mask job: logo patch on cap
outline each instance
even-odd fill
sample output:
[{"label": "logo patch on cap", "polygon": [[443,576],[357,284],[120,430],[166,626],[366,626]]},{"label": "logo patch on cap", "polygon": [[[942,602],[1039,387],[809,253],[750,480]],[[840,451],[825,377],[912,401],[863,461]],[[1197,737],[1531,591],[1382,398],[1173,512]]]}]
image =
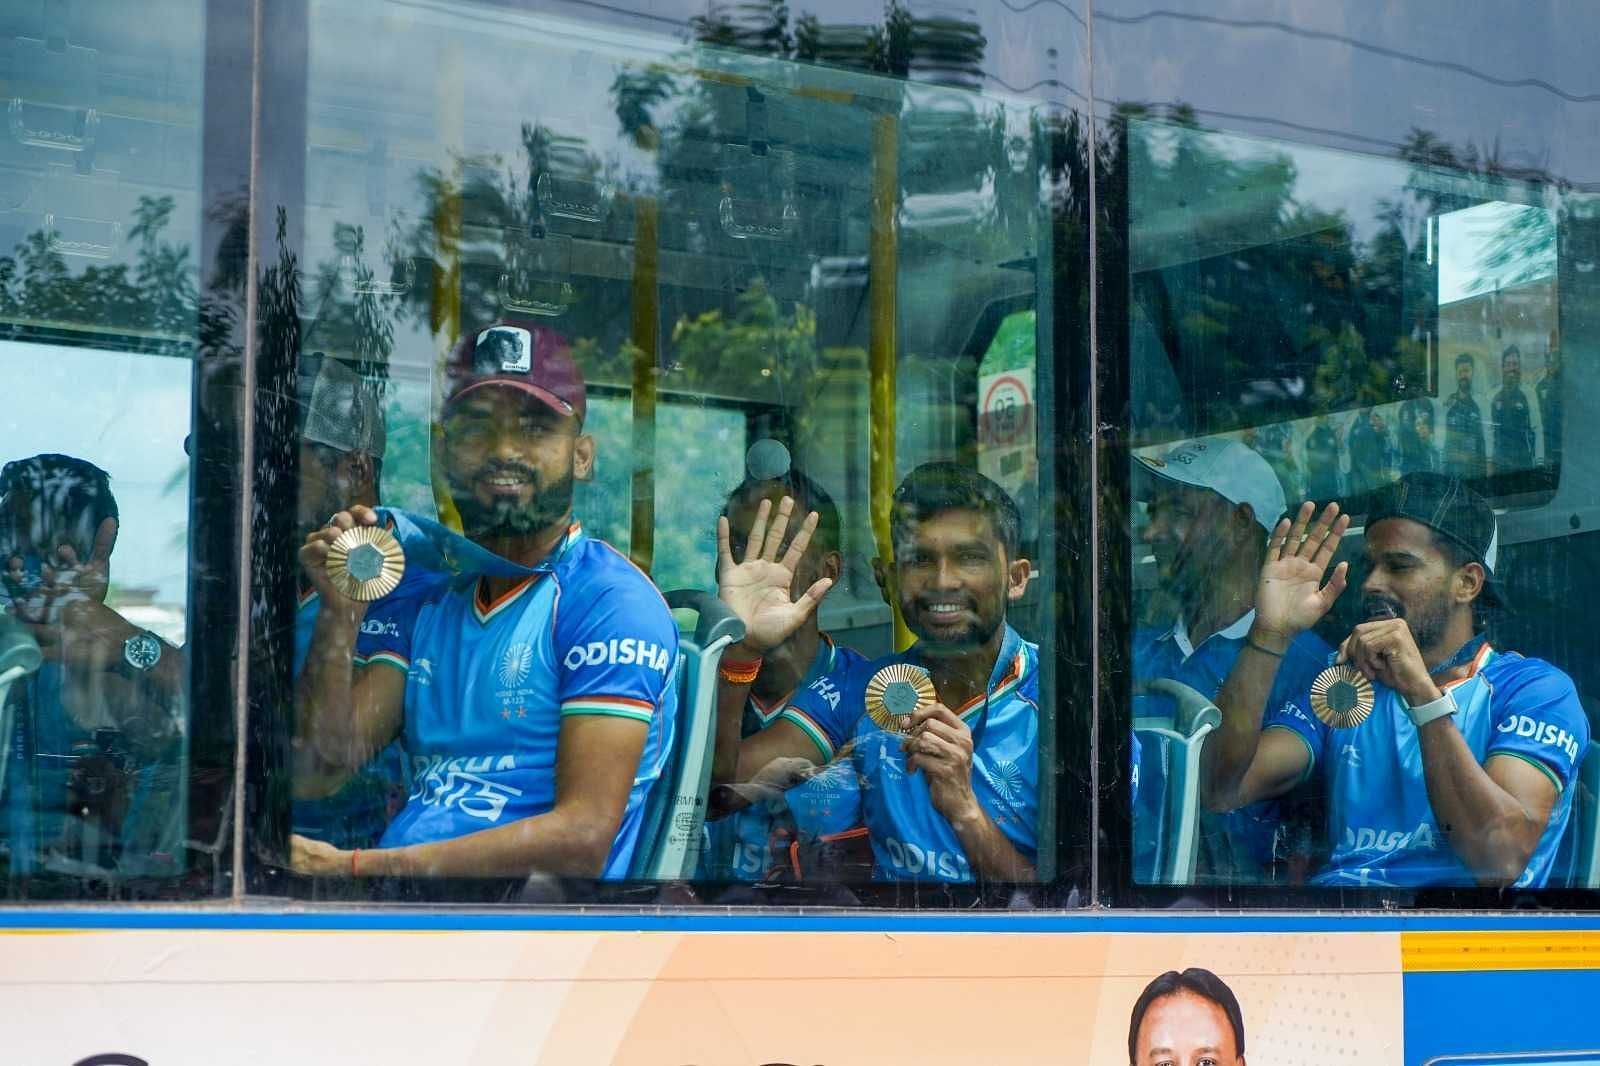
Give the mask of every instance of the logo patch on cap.
[{"label": "logo patch on cap", "polygon": [[509,326],[495,326],[482,331],[476,339],[473,356],[473,370],[474,374],[527,373],[531,367],[533,351],[533,337],[527,329]]}]

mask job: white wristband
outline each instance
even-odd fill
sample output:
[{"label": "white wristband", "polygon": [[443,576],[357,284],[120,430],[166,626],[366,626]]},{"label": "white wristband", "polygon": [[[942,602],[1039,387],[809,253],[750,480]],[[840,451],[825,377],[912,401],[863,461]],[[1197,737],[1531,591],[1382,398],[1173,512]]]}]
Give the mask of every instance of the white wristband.
[{"label": "white wristband", "polygon": [[1439,698],[1419,706],[1413,707],[1406,705],[1406,710],[1414,725],[1420,727],[1438,718],[1456,713],[1457,707],[1452,695],[1446,691]]}]

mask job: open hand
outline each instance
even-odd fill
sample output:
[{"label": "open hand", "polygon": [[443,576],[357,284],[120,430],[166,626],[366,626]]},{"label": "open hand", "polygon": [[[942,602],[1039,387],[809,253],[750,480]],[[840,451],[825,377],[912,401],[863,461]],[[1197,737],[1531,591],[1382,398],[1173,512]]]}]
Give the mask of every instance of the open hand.
[{"label": "open hand", "polygon": [[820,520],[816,511],[808,514],[780,559],[779,553],[793,513],[794,500],[786,496],[781,500],[774,519],[770,501],[761,500],[741,562],[735,562],[731,551],[729,522],[725,515],[718,520],[718,596],[741,620],[747,629],[742,644],[756,655],[764,655],[793,635],[813,612],[833,583],[828,577],[817,580],[796,599],[791,597],[795,573]]},{"label": "open hand", "polygon": [[1340,514],[1337,502],[1327,504],[1314,527],[1307,529],[1315,510],[1314,502],[1304,502],[1292,522],[1287,516],[1278,523],[1269,541],[1255,599],[1256,617],[1252,632],[1269,634],[1285,645],[1320,620],[1331,608],[1347,584],[1348,563],[1340,562],[1324,585],[1323,578],[1349,524],[1349,516]]}]

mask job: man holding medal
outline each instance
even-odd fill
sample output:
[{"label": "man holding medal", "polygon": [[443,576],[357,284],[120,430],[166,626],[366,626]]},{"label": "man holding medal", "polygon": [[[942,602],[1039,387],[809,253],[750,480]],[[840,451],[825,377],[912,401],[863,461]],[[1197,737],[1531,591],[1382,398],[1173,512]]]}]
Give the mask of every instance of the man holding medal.
[{"label": "man holding medal", "polygon": [[[400,734],[411,759],[410,794],[375,849],[347,851],[304,836],[291,837],[291,862],[296,871],[322,876],[406,876],[525,878],[532,874],[616,878],[626,876],[638,839],[645,799],[664,765],[675,727],[677,626],[651,581],[611,547],[586,535],[571,513],[574,481],[591,475],[596,444],[583,430],[586,388],[562,338],[541,325],[501,323],[464,336],[447,363],[441,426],[441,475],[469,543],[447,553],[484,559],[480,570],[430,584],[425,594],[367,605],[344,592],[360,593],[354,559],[371,545],[344,548],[343,534],[379,525],[380,515],[366,506],[340,512],[306,540],[300,559],[322,602],[299,692],[305,734],[329,764],[356,768]],[[357,633],[364,630],[376,645],[360,668],[352,663]],[[352,559],[347,573],[330,574],[327,563],[344,552]]]},{"label": "man holding medal", "polygon": [[[1034,880],[1038,839],[1038,651],[1005,623],[1007,604],[1022,597],[1032,572],[1028,560],[1019,557],[1020,519],[1015,503],[993,481],[954,463],[934,462],[915,468],[896,490],[891,505],[894,594],[907,625],[919,639],[910,649],[868,663],[848,664],[797,692],[780,716],[812,749],[797,743],[783,754],[824,762],[848,743],[860,783],[862,810],[874,857],[873,879],[951,882]],[[772,590],[763,611],[792,620],[814,609],[829,585],[819,580],[791,604],[793,545],[779,563],[776,543],[766,539],[766,578],[752,570],[750,577]],[[747,761],[740,747],[740,777],[746,777],[761,760]],[[792,504],[785,500],[777,520],[786,526]],[[800,532],[807,536],[817,520],[811,515]],[[731,562],[723,539],[724,569]]]},{"label": "man holding medal", "polygon": [[1363,620],[1343,642],[1332,665],[1305,692],[1275,709],[1261,710],[1289,643],[1325,615],[1347,584],[1347,563],[1322,580],[1350,521],[1330,502],[1318,518],[1310,501],[1273,531],[1256,598],[1257,613],[1237,663],[1217,700],[1225,721],[1206,746],[1202,788],[1207,806],[1223,811],[1283,793],[1315,770],[1327,779],[1330,862],[1312,881],[1332,886],[1544,885],[1570,813],[1572,783],[1589,740],[1588,722],[1570,678],[1547,662],[1493,649],[1481,629],[1484,608],[1505,603],[1495,577],[1497,523],[1489,504],[1451,476],[1421,472],[1407,475],[1380,493],[1366,522],[1364,550],[1371,573],[1361,585]]}]

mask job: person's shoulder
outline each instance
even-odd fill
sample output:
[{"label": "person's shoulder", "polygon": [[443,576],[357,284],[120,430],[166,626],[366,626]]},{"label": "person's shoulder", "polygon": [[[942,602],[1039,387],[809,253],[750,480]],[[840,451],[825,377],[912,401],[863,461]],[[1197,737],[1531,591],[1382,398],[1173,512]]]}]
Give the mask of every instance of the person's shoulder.
[{"label": "person's shoulder", "polygon": [[868,661],[867,657],[855,649],[847,646],[835,643],[833,672],[851,669],[857,669],[865,665]]},{"label": "person's shoulder", "polygon": [[595,602],[602,599],[636,602],[642,608],[667,613],[668,609],[662,593],[647,574],[622,553],[605,541],[591,536],[586,536],[557,563],[555,571],[561,583],[564,598],[576,597],[588,602]]},{"label": "person's shoulder", "polygon": [[1513,651],[1499,651],[1481,670],[1482,675],[1498,691],[1515,692],[1533,688],[1552,695],[1570,691],[1576,697],[1576,688],[1570,677],[1558,667],[1543,659],[1525,656]]}]

